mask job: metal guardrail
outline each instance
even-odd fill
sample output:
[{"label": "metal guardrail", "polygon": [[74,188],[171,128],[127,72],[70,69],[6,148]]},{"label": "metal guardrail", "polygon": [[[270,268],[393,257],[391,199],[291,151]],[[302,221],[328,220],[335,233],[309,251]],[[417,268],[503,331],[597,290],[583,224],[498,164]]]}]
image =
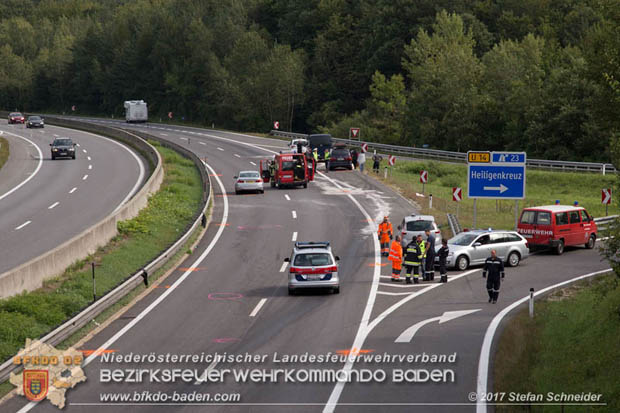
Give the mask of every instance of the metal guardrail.
[{"label": "metal guardrail", "polygon": [[614,215],[612,216],[596,218],[594,220],[599,230],[606,230],[608,225],[612,222],[620,217],[619,215]]},{"label": "metal guardrail", "polygon": [[[337,138],[332,139],[337,142],[358,146],[362,143],[368,144],[369,148],[384,152],[403,155],[411,157],[426,159],[433,159],[452,162],[466,163],[467,159],[466,153],[403,146],[383,144],[379,143]],[[604,174],[608,173],[615,173],[619,171],[612,164],[604,163],[577,162],[569,161],[560,161],[533,159],[527,159],[527,166],[534,168],[567,171],[572,171],[595,172]],[[269,133],[273,136],[291,138],[305,138],[309,135],[296,133],[273,130]]]},{"label": "metal guardrail", "polygon": [[454,236],[462,232],[463,232],[462,228],[458,219],[454,214],[448,213],[447,212],[447,217],[449,225],[453,235]]},{"label": "metal guardrail", "polygon": [[[206,223],[205,212],[211,196],[211,187],[208,175],[201,160],[192,152],[176,144],[142,132],[136,133],[132,129],[132,133],[138,134],[143,138],[155,140],[188,156],[199,168],[203,181],[205,191],[208,187],[208,195],[204,196],[200,211],[193,223],[180,238],[161,254],[141,269],[130,276],[122,283],[76,315],[38,340],[51,345],[55,345],[65,340],[100,314],[118,301],[143,282],[148,282],[148,277],[164,265],[170,257],[174,256],[188,239],[197,227],[202,223]],[[13,365],[12,358],[0,365],[0,383],[9,379],[10,373],[22,367]]]}]

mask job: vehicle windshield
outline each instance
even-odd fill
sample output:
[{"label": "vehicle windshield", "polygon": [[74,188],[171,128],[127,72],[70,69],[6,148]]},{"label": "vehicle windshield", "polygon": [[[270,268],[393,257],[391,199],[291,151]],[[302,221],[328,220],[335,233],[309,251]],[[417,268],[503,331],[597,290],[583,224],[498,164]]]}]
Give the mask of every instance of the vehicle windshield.
[{"label": "vehicle windshield", "polygon": [[57,139],[53,141],[53,146],[72,146],[73,144],[71,139]]},{"label": "vehicle windshield", "polygon": [[312,146],[327,145],[331,144],[331,135],[317,135],[315,136],[309,136],[308,140]]},{"label": "vehicle windshield", "polygon": [[37,121],[42,119],[38,116],[30,116],[28,119],[31,121]]},{"label": "vehicle windshield", "polygon": [[20,113],[14,112],[16,113],[11,113],[10,116],[22,116],[22,114]]},{"label": "vehicle windshield", "polygon": [[331,255],[327,253],[307,253],[305,254],[300,254],[296,256],[293,265],[296,266],[321,266],[332,265]]},{"label": "vehicle windshield", "polygon": [[432,221],[426,221],[421,220],[417,221],[411,221],[407,222],[406,229],[408,231],[424,231],[427,229],[432,230]]},{"label": "vehicle windshield", "polygon": [[241,172],[239,176],[241,178],[258,178],[259,176],[258,172]]},{"label": "vehicle windshield", "polygon": [[448,241],[449,244],[464,246],[470,245],[473,240],[477,238],[479,234],[471,233],[460,233]]}]

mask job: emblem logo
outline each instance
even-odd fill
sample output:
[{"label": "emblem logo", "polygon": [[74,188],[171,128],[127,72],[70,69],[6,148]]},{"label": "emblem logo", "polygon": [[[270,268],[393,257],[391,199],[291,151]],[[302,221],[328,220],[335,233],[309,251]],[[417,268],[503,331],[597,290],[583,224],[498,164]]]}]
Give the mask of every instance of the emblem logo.
[{"label": "emblem logo", "polygon": [[47,395],[49,387],[49,378],[47,370],[23,370],[23,388],[24,394],[30,401],[42,401]]}]

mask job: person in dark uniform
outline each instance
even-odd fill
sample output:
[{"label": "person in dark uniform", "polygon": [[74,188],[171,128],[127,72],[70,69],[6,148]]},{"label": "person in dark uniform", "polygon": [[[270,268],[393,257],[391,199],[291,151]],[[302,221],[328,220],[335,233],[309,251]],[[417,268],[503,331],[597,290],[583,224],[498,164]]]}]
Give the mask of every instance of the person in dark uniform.
[{"label": "person in dark uniform", "polygon": [[434,274],[435,252],[435,235],[428,229],[426,229],[425,232],[429,246],[426,250],[426,261],[424,279],[428,281],[434,281]]},{"label": "person in dark uniform", "polygon": [[448,279],[447,274],[446,263],[449,252],[448,243],[447,239],[442,239],[442,246],[438,252],[439,261],[440,283],[447,283]]},{"label": "person in dark uniform", "polygon": [[505,276],[503,261],[497,257],[496,250],[491,250],[491,257],[487,258],[484,265],[483,274],[483,278],[487,278],[486,285],[489,297],[489,303],[496,303],[499,295],[501,281]]},{"label": "person in dark uniform", "polygon": [[355,169],[357,169],[358,165],[358,161],[357,163],[358,157],[358,153],[356,149],[352,149],[350,153],[351,153],[352,162],[354,170]]},{"label": "person in dark uniform", "polygon": [[419,269],[422,257],[422,253],[420,249],[419,241],[421,241],[421,237],[419,234],[417,238],[413,238],[411,241],[406,247],[404,254],[405,275],[406,279],[406,284],[412,284],[411,277],[413,271],[414,284],[419,284]]}]

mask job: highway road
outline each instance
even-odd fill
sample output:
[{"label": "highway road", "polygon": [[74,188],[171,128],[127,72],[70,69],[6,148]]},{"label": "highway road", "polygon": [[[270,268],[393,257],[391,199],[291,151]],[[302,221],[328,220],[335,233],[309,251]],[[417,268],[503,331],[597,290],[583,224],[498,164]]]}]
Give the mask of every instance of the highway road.
[{"label": "highway road", "polygon": [[[129,199],[141,185],[146,176],[144,163],[133,150],[110,139],[83,132],[46,125],[45,129],[27,129],[22,125],[8,125],[3,120],[0,124],[0,134],[10,142],[11,148],[10,158],[0,172],[0,274],[50,250],[104,218]],[[76,149],[76,160],[64,159],[51,160],[49,144],[57,136],[70,137],[79,145]]]},{"label": "highway road", "polygon": [[[266,358],[258,362],[138,363],[118,363],[91,356],[85,369],[88,381],[69,391],[66,412],[115,411],[147,412],[155,410],[155,392],[175,393],[239,394],[240,401],[196,405],[172,403],[160,408],[166,411],[271,412],[276,411],[401,412],[474,412],[477,406],[469,400],[469,393],[476,391],[480,351],[487,326],[501,309],[527,294],[530,287],[538,289],[575,276],[606,268],[595,250],[574,249],[559,257],[543,253],[532,256],[515,269],[508,269],[497,305],[489,304],[480,268],[452,274],[448,284],[394,285],[389,282],[390,266],[379,254],[375,226],[385,214],[397,224],[405,214],[415,212],[412,205],[395,192],[356,172],[333,172],[322,174],[306,189],[279,190],[267,187],[264,195],[234,195],[232,178],[239,170],[256,169],[259,160],[284,147],[284,142],[225,132],[153,125],[136,127],[189,147],[206,161],[213,177],[214,205],[212,222],[195,252],[171,276],[152,288],[147,296],[79,347],[86,350],[104,349],[111,354],[248,354]],[[152,383],[147,381],[140,383],[103,383],[101,374],[107,369],[148,369],[181,367],[216,372],[226,369],[368,370],[376,376],[368,383],[300,382],[255,383],[227,377],[224,382]],[[334,253],[341,257],[341,291],[339,295],[315,293],[289,297],[287,293],[285,257],[289,256],[293,241],[331,241]],[[368,362],[282,362],[284,355],[362,355],[418,357],[417,362],[384,361]],[[441,370],[448,381],[437,383],[423,382],[395,383],[392,377],[395,369]],[[57,411],[49,402],[28,405],[23,398],[12,398],[2,406],[3,411]],[[409,342],[397,343],[397,338],[415,324],[424,322]],[[112,403],[102,399],[113,393],[136,397],[133,401]],[[454,355],[455,360],[435,363],[422,359],[424,355]],[[440,324],[438,317],[455,310],[462,316]]]}]

